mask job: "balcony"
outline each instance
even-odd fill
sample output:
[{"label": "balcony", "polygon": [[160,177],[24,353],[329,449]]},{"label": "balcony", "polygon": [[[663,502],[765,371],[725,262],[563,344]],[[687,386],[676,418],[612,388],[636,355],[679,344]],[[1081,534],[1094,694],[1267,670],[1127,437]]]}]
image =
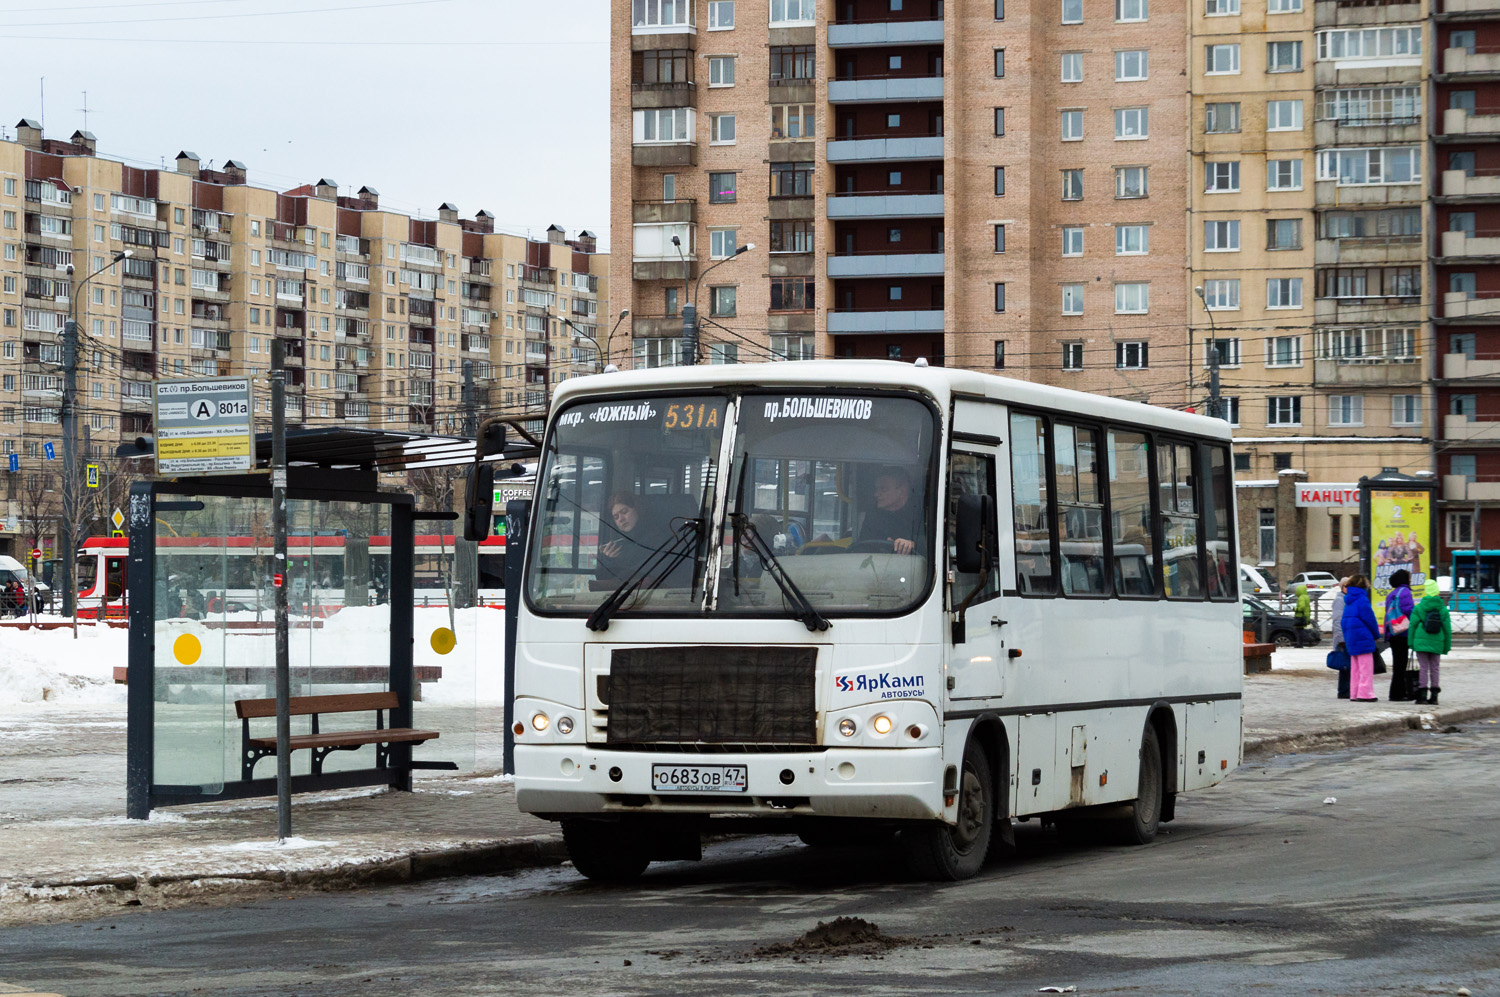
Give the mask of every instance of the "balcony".
[{"label": "balcony", "polygon": [[915,102],[940,101],[944,98],[944,81],[942,77],[877,77],[873,78],[830,81],[828,85],[828,101],[834,104],[849,103]]},{"label": "balcony", "polygon": [[928,217],[941,217],[944,213],[944,196],[940,193],[913,194],[909,193],[855,193],[849,194],[830,195],[827,200],[827,217],[832,220],[881,219]]},{"label": "balcony", "polygon": [[827,258],[827,275],[830,279],[843,278],[889,278],[942,276],[945,268],[945,253],[909,253],[905,254],[857,253],[848,255],[831,256]]},{"label": "balcony", "polygon": [[1443,356],[1443,367],[1441,377],[1445,379],[1463,379],[1467,380],[1500,379],[1500,358],[1472,358],[1462,353],[1450,353]]},{"label": "balcony", "polygon": [[944,156],[944,138],[940,135],[923,136],[883,137],[830,139],[826,145],[827,161],[832,164],[874,163],[892,161],[929,160],[941,160]]},{"label": "balcony", "polygon": [[632,162],[635,167],[697,166],[698,157],[698,147],[695,140],[678,143],[666,143],[634,144],[632,151]]},{"label": "balcony", "polygon": [[696,85],[692,82],[677,82],[673,83],[632,83],[632,109],[666,108],[671,107],[687,107],[694,108],[698,106]]},{"label": "balcony", "polygon": [[860,48],[911,45],[941,45],[944,40],[944,24],[943,20],[907,21],[890,20],[855,23],[832,24],[828,26],[828,43],[830,48]]},{"label": "balcony", "polygon": [[1500,292],[1477,292],[1471,295],[1465,291],[1443,293],[1443,308],[1441,318],[1445,320],[1483,319],[1492,321],[1496,316],[1500,316]]},{"label": "balcony", "polygon": [[1314,361],[1314,382],[1320,386],[1378,387],[1420,383],[1424,378],[1420,357],[1364,357],[1352,359],[1321,358]]},{"label": "balcony", "polygon": [[1500,443],[1500,420],[1488,420],[1470,419],[1467,415],[1445,415],[1443,422],[1443,440],[1448,441],[1466,441],[1492,443]]},{"label": "balcony", "polygon": [[637,281],[650,280],[660,280],[678,282],[696,279],[698,272],[698,265],[694,256],[689,255],[685,263],[680,259],[634,260],[632,264],[633,270],[633,279]]},{"label": "balcony", "polygon": [[1451,76],[1478,76],[1492,74],[1500,74],[1500,49],[1493,46],[1477,46],[1473,53],[1462,47],[1443,49],[1441,74]]},{"label": "balcony", "polygon": [[1500,0],[1441,0],[1441,11],[1435,12],[1438,20],[1487,19],[1500,16]]},{"label": "balcony", "polygon": [[1440,257],[1447,259],[1500,257],[1500,232],[1487,230],[1478,232],[1452,231],[1440,233]]},{"label": "balcony", "polygon": [[1443,499],[1450,502],[1500,501],[1500,481],[1469,481],[1465,475],[1443,475],[1442,480]]},{"label": "balcony", "polygon": [[1467,198],[1500,197],[1500,170],[1486,170],[1480,169],[1470,175],[1463,170],[1446,170],[1442,172],[1440,184],[1441,197]]},{"label": "balcony", "polygon": [[1446,137],[1462,136],[1473,137],[1500,137],[1500,109],[1488,108],[1470,110],[1461,108],[1451,108],[1443,111],[1442,124],[1442,134]]},{"label": "balcony", "polygon": [[827,314],[827,332],[832,335],[855,334],[941,333],[944,329],[945,312],[941,309],[898,311],[875,310],[831,311]]},{"label": "balcony", "polygon": [[695,224],[697,220],[697,199],[675,199],[671,201],[657,200],[638,200],[633,203],[633,220],[635,224]]},{"label": "balcony", "polygon": [[1353,265],[1394,263],[1422,263],[1424,255],[1424,244],[1419,236],[1398,237],[1349,237],[1317,240],[1315,250],[1315,263],[1319,265]]}]

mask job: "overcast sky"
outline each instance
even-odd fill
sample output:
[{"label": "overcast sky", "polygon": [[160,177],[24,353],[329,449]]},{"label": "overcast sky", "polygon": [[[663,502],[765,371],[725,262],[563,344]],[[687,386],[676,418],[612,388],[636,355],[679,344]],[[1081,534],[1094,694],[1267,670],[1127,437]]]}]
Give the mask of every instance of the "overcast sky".
[{"label": "overcast sky", "polygon": [[20,118],[44,116],[47,136],[64,138],[85,125],[84,100],[99,153],[135,165],[170,168],[179,149],[191,150],[217,169],[229,158],[247,163],[251,183],[283,190],[324,177],[334,179],[346,195],[366,184],[380,191],[382,206],[431,218],[442,201],[455,202],[464,218],[485,207],[495,214],[499,226],[540,235],[553,222],[569,230],[591,229],[608,243],[608,0],[54,0],[0,0],[0,36],[7,54],[0,119],[10,139]]}]

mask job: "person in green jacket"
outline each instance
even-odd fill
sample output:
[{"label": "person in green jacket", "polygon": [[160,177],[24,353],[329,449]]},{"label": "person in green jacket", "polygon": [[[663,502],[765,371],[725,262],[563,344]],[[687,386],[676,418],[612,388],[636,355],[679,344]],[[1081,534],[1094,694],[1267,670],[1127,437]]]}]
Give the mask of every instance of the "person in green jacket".
[{"label": "person in green jacket", "polygon": [[1299,647],[1312,643],[1307,633],[1307,629],[1311,622],[1311,603],[1306,584],[1300,583],[1295,588],[1296,598],[1293,618],[1297,641]]},{"label": "person in green jacket", "polygon": [[1450,612],[1440,596],[1436,579],[1427,581],[1423,590],[1424,596],[1410,614],[1411,625],[1409,631],[1411,648],[1417,655],[1419,674],[1419,686],[1415,699],[1417,704],[1438,705],[1440,656],[1451,652],[1452,632]]}]

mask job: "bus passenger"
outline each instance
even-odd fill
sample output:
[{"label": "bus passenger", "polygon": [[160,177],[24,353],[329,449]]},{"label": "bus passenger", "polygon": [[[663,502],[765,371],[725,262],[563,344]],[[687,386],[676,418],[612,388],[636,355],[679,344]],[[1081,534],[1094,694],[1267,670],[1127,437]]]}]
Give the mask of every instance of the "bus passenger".
[{"label": "bus passenger", "polygon": [[874,487],[875,509],[865,514],[855,542],[876,541],[892,542],[894,554],[911,554],[916,550],[916,539],[922,535],[922,511],[919,504],[911,502],[911,486],[909,474],[899,468],[887,468],[875,478]]}]

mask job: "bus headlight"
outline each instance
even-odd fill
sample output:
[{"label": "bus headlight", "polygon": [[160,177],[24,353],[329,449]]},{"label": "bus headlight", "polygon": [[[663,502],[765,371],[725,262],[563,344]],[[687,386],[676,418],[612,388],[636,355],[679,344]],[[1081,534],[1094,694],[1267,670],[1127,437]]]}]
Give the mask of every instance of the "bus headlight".
[{"label": "bus headlight", "polygon": [[889,734],[893,728],[893,721],[887,716],[882,714],[874,717],[872,721],[872,728],[875,733],[881,735]]},{"label": "bus headlight", "polygon": [[855,721],[851,718],[846,717],[840,720],[838,727],[839,732],[842,736],[851,737],[856,733],[857,725]]},{"label": "bus headlight", "polygon": [[564,716],[558,719],[556,723],[557,730],[560,734],[567,735],[571,734],[574,727],[574,723],[572,717]]},{"label": "bus headlight", "polygon": [[531,722],[533,729],[539,733],[543,732],[549,727],[549,719],[546,714],[538,712],[532,717]]}]

